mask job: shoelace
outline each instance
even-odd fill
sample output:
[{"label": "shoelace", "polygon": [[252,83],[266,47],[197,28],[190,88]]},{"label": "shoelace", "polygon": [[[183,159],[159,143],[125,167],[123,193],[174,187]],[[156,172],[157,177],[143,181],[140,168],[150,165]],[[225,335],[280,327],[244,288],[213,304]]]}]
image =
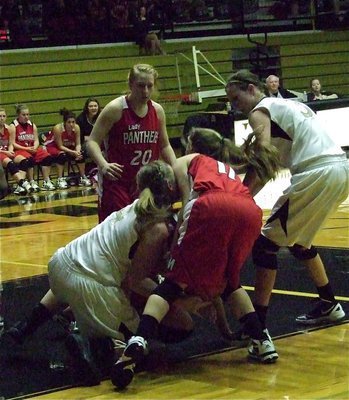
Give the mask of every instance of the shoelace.
[{"label": "shoelace", "polygon": [[127,344],[123,341],[118,339],[113,339],[112,337],[112,341],[114,350],[121,349],[125,349]]}]

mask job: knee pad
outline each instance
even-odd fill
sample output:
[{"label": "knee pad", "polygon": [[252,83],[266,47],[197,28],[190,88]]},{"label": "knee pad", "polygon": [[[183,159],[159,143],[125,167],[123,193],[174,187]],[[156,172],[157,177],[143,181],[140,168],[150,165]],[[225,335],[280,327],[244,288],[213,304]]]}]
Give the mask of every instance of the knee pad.
[{"label": "knee pad", "polygon": [[224,302],[228,300],[229,296],[234,292],[240,288],[241,288],[241,285],[234,289],[231,287],[229,283],[228,283],[224,291],[221,295],[221,297]]},{"label": "knee pad", "polygon": [[288,247],[289,251],[291,252],[293,256],[299,260],[307,260],[315,258],[318,253],[316,248],[313,246],[310,247],[310,249],[304,248],[304,247],[297,244],[296,244],[291,247]]},{"label": "knee pad", "polygon": [[41,166],[49,166],[54,162],[54,158],[50,155],[50,156],[44,158],[40,163]]},{"label": "knee pad", "polygon": [[7,164],[6,168],[11,175],[13,175],[19,172],[19,167],[12,161],[11,161]]},{"label": "knee pad", "polygon": [[253,261],[256,266],[268,269],[276,270],[278,268],[277,257],[277,253],[280,248],[281,247],[277,245],[269,239],[262,235],[260,235],[254,244],[252,251],[252,255]]},{"label": "knee pad", "polygon": [[31,157],[27,159],[27,164],[28,168],[32,168],[36,165],[35,161],[33,157]]},{"label": "knee pad", "polygon": [[156,288],[153,292],[153,294],[160,296],[170,304],[177,299],[183,295],[183,291],[181,287],[175,283],[167,279],[165,279],[161,284],[156,287]]},{"label": "knee pad", "polygon": [[35,163],[34,162],[33,158],[27,158],[29,159],[24,159],[19,162],[18,166],[19,170],[23,171],[27,171],[29,168],[33,167]]},{"label": "knee pad", "polygon": [[67,157],[66,153],[63,152],[61,153],[57,156],[55,160],[57,164],[62,165],[63,165],[68,161],[68,157]]}]

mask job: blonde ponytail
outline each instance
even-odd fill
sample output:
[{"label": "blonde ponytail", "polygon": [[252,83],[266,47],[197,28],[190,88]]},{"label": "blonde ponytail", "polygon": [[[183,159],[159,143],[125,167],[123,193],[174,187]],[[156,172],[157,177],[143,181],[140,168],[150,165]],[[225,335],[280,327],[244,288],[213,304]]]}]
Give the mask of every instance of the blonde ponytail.
[{"label": "blonde ponytail", "polygon": [[137,184],[140,192],[139,199],[136,205],[135,211],[137,216],[138,229],[142,230],[151,224],[165,220],[170,214],[170,209],[172,201],[172,189],[175,184],[174,174],[172,168],[167,164],[162,161],[158,160],[153,162],[152,162],[141,168],[137,175]]},{"label": "blonde ponytail", "polygon": [[137,217],[137,225],[139,230],[144,230],[150,225],[154,223],[166,220],[170,214],[170,210],[169,205],[166,207],[157,207],[153,194],[149,188],[146,188],[140,193],[139,200],[136,205],[135,210]]}]

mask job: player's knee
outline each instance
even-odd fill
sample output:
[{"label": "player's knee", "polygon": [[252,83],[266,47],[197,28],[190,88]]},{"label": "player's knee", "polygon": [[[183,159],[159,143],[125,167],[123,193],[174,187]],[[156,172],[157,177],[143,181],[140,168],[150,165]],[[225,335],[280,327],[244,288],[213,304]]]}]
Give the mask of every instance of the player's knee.
[{"label": "player's knee", "polygon": [[262,235],[260,235],[254,244],[252,251],[252,256],[254,264],[258,267],[275,270],[278,268],[277,258],[277,254],[280,247],[273,242],[269,239]]},{"label": "player's knee", "polygon": [[28,170],[30,168],[33,168],[36,164],[36,163],[33,157],[30,157],[26,159],[27,161]]},{"label": "player's knee", "polygon": [[25,159],[24,159],[19,162],[18,165],[19,170],[23,171],[27,171],[27,170],[35,165],[34,161],[32,157],[29,158]]},{"label": "player's knee", "polygon": [[50,166],[52,165],[54,161],[54,157],[50,155],[46,157],[40,162],[41,166]]},{"label": "player's knee", "polygon": [[228,301],[229,298],[232,293],[241,288],[241,287],[240,283],[236,288],[233,288],[232,286],[228,283],[224,291],[221,295],[221,297],[224,302]]},{"label": "player's knee", "polygon": [[67,153],[61,152],[61,154],[60,152],[56,158],[56,163],[60,165],[64,165],[68,160],[68,158],[66,154]]},{"label": "player's knee", "polygon": [[312,245],[309,249],[297,244],[296,244],[291,247],[288,248],[291,253],[292,253],[294,257],[300,260],[308,260],[312,259],[316,257],[318,253],[316,248]]},{"label": "player's knee", "polygon": [[181,287],[177,284],[171,280],[165,279],[161,284],[157,286],[153,293],[154,294],[159,296],[165,300],[170,304],[177,299],[183,295],[183,291]]},{"label": "player's knee", "polygon": [[11,175],[13,175],[19,172],[19,167],[12,161],[10,161],[7,165],[6,167],[8,171]]}]

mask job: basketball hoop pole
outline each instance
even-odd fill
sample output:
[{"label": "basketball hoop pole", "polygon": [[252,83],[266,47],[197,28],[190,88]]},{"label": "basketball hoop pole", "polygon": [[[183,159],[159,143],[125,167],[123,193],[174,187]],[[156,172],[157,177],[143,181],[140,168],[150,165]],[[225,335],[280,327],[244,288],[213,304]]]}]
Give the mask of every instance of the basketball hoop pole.
[{"label": "basketball hoop pole", "polygon": [[197,91],[200,92],[201,88],[199,72],[198,68],[197,55],[200,51],[196,50],[196,46],[192,46],[192,52],[194,68],[196,84]]},{"label": "basketball hoop pole", "polygon": [[[209,61],[202,53],[201,51],[196,49],[196,46],[192,46],[192,55],[193,59],[191,59],[184,54],[179,52],[179,54],[194,65],[195,80],[197,92],[191,93],[191,99],[195,100],[195,102],[202,103],[202,99],[207,98],[224,96],[226,94],[225,89],[226,83],[224,79]],[[225,87],[223,89],[218,89],[203,91],[201,91],[201,87],[199,69],[203,71],[209,75]],[[199,64],[197,55],[201,55],[201,56],[211,68],[215,72],[213,73]]]}]

